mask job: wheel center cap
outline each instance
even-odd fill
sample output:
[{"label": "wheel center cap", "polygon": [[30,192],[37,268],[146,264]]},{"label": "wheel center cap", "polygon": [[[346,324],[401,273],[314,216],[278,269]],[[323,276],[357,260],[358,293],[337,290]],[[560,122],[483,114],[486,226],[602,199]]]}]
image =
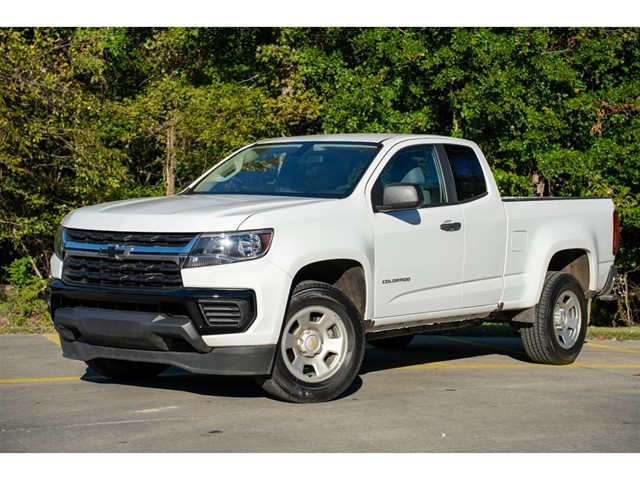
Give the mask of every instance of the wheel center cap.
[{"label": "wheel center cap", "polygon": [[317,332],[306,330],[298,337],[297,341],[299,350],[304,356],[308,357],[312,357],[316,355],[321,351],[322,347],[322,338]]},{"label": "wheel center cap", "polygon": [[566,311],[562,308],[559,308],[555,310],[554,315],[554,322],[557,329],[562,329],[566,328],[568,319]]}]

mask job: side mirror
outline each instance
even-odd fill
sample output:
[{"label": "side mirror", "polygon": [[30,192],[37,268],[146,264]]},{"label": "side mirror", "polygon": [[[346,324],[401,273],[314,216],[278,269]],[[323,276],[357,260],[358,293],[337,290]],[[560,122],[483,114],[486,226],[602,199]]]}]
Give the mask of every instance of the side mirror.
[{"label": "side mirror", "polygon": [[386,186],[383,191],[383,204],[376,207],[380,211],[405,210],[418,208],[422,206],[424,201],[423,193],[419,185],[411,183],[391,183]]}]

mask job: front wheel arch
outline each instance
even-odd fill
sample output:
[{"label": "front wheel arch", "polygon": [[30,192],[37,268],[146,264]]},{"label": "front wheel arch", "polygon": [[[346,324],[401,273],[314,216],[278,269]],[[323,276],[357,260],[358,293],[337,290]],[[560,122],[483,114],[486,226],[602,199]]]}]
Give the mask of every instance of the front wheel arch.
[{"label": "front wheel arch", "polygon": [[295,288],[303,282],[308,281],[314,281],[328,284],[336,288],[349,298],[358,311],[361,317],[365,318],[367,307],[367,281],[364,266],[356,260],[343,258],[339,259],[324,260],[308,264],[300,269],[296,274],[291,285],[291,295]]}]

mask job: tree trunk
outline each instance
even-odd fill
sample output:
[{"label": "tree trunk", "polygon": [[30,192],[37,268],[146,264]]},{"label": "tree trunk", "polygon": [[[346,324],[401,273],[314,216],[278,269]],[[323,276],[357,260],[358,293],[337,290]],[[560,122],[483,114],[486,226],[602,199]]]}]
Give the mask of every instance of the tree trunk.
[{"label": "tree trunk", "polygon": [[[39,279],[44,279],[43,275],[42,274],[38,268],[36,263],[33,259],[28,249],[21,239],[18,243],[22,249],[25,253],[34,272]],[[18,237],[16,229],[14,227],[13,231],[14,233],[14,237],[17,238]]]},{"label": "tree trunk", "polygon": [[457,112],[453,106],[452,108],[452,124],[451,135],[454,136],[459,132],[460,128],[459,122],[459,118]]},{"label": "tree trunk", "polygon": [[176,149],[175,145],[176,137],[175,127],[173,123],[170,123],[167,130],[166,145],[166,159],[165,168],[166,190],[166,195],[173,195],[175,191],[177,160]]}]

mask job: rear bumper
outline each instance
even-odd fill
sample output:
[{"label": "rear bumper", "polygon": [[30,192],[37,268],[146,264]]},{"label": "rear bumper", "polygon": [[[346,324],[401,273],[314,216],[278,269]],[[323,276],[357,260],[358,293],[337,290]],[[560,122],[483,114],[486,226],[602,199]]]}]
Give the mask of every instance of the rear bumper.
[{"label": "rear bumper", "polygon": [[612,301],[617,299],[617,296],[614,291],[615,281],[618,273],[616,266],[611,266],[606,280],[605,285],[601,291],[596,294],[596,298],[606,301]]}]

